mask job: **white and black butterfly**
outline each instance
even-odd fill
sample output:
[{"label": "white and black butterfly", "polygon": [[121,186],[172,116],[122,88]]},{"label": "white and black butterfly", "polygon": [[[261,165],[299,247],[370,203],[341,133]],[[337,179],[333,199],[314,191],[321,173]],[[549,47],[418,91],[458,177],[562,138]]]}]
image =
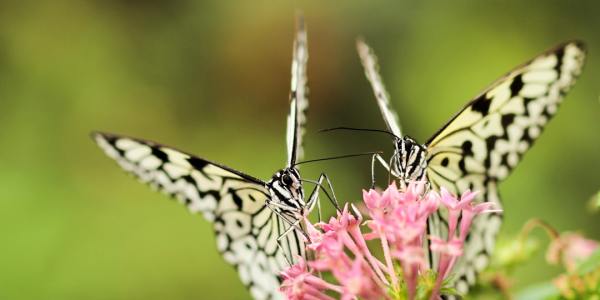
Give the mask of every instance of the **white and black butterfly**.
[{"label": "white and black butterfly", "polygon": [[[194,213],[202,213],[208,221],[213,222],[218,249],[227,262],[235,266],[241,279],[255,299],[282,299],[283,295],[279,291],[280,281],[279,272],[296,258],[304,255],[304,243],[299,224],[300,217],[309,212],[317,201],[317,188],[305,199],[301,178],[296,165],[302,154],[302,140],[308,104],[306,83],[307,39],[302,20],[299,20],[294,44],[290,102],[290,111],[287,121],[287,166],[274,174],[270,180],[264,181],[226,166],[206,160],[178,150],[149,141],[111,134],[96,132],[92,136],[106,154],[117,161],[122,168],[138,177],[140,181],[147,183],[176,198]],[[316,184],[318,188],[325,177],[323,173]]]},{"label": "white and black butterfly", "polygon": [[[358,41],[357,46],[366,75],[371,85],[388,130],[394,137],[394,153],[388,163],[379,156],[374,156],[373,165],[376,159],[385,167],[403,184],[410,180],[428,180],[435,190],[444,187],[457,195],[468,189],[480,191],[479,200],[494,202],[500,209],[501,205],[496,185],[508,176],[541,133],[545,125],[556,112],[566,92],[571,88],[581,71],[585,55],[584,45],[578,41],[570,41],[559,45],[543,53],[512,71],[494,83],[471,101],[432,136],[426,143],[421,145],[401,132],[397,115],[391,107],[389,97],[378,72],[377,60],[371,49],[362,41]],[[492,213],[478,217],[474,222],[464,250],[464,257],[457,263],[455,287],[463,294],[475,283],[477,274],[487,266],[502,222],[501,214]],[[438,214],[430,218],[428,229],[431,234],[441,236],[447,226],[445,215]]]}]

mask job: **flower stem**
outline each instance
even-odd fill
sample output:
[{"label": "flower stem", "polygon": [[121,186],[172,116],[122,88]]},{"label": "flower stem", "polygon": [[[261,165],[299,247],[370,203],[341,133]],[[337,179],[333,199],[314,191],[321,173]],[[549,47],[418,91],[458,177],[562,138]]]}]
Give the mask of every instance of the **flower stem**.
[{"label": "flower stem", "polygon": [[555,240],[559,238],[559,232],[547,223],[540,219],[535,218],[528,221],[523,227],[519,235],[519,239],[522,245],[524,244],[525,240],[535,228],[539,228],[543,229],[551,240]]},{"label": "flower stem", "polygon": [[397,287],[398,283],[398,279],[395,273],[395,272],[390,252],[390,250],[387,239],[384,235],[380,233],[381,242],[387,267],[387,271],[391,278],[392,284],[393,287]]}]

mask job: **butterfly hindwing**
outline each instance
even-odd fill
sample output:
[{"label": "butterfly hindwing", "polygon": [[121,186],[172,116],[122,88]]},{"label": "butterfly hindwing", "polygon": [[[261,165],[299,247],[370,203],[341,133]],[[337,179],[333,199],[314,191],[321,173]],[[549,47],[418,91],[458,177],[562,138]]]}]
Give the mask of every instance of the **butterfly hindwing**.
[{"label": "butterfly hindwing", "polygon": [[109,157],[113,158],[124,169],[142,181],[172,196],[187,206],[192,213],[203,213],[205,219],[213,223],[218,248],[225,260],[236,268],[242,281],[249,289],[255,299],[281,299],[278,273],[287,266],[286,258],[303,255],[304,248],[302,239],[294,229],[279,241],[280,247],[277,240],[289,227],[288,223],[284,222],[266,205],[270,197],[269,191],[262,181],[232,169],[153,142],[103,133],[94,133],[93,138]]},{"label": "butterfly hindwing", "polygon": [[[478,200],[495,202],[500,209],[500,204],[496,189],[496,184],[507,177],[520,161],[525,153],[539,136],[549,120],[556,112],[566,92],[571,88],[581,71],[586,51],[580,42],[572,40],[542,54],[513,71],[493,84],[458,113],[426,143],[428,151],[428,162],[427,175],[433,186],[437,187],[444,186],[457,195],[468,189],[482,191]],[[501,218],[496,213],[479,217],[473,225],[462,264],[457,265],[458,278],[471,285],[475,282],[473,276],[487,265],[488,256],[493,249],[493,241],[500,228]]]}]

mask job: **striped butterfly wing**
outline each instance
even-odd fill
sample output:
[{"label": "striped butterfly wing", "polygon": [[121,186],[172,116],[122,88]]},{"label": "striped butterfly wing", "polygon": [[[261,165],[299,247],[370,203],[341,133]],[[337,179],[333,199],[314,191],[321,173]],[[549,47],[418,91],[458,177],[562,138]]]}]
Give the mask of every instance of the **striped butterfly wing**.
[{"label": "striped butterfly wing", "polygon": [[[500,202],[496,188],[497,183],[506,178],[519,162],[541,133],[545,125],[556,112],[566,92],[571,88],[581,71],[585,54],[584,46],[579,41],[572,41],[560,45],[540,55],[511,72],[493,84],[458,113],[426,143],[428,150],[428,164],[427,175],[434,188],[444,186],[454,193],[459,194],[468,189],[481,191],[480,200],[494,202],[500,207]],[[469,286],[475,284],[476,274],[487,266],[494,242],[501,225],[501,218],[499,214],[492,213],[478,217],[474,222],[465,249],[464,256],[457,266],[457,289],[462,292],[467,291]],[[430,227],[434,230],[447,226],[443,215],[433,219]]]},{"label": "striped butterfly wing", "polygon": [[277,238],[288,229],[289,225],[280,218],[266,205],[271,196],[265,182],[227,167],[152,142],[104,133],[94,133],[93,137],[99,146],[126,171],[133,174],[141,181],[175,198],[186,206],[193,213],[202,213],[205,219],[213,223],[218,249],[226,261],[235,267],[244,285],[248,288],[255,299],[283,299],[283,295],[278,291],[280,284],[279,272],[287,266],[287,260],[303,254],[304,248],[302,239],[294,229],[279,241],[279,248]]},{"label": "striped butterfly wing", "polygon": [[357,49],[367,78],[370,83],[379,108],[388,129],[397,137],[401,137],[402,135],[398,115],[391,106],[389,98],[389,94],[384,86],[383,81],[379,73],[379,68],[376,57],[373,51],[366,43],[361,40],[357,40]]},{"label": "striped butterfly wing", "polygon": [[306,114],[308,107],[308,94],[306,68],[308,59],[307,36],[302,17],[298,17],[297,24],[297,30],[294,44],[291,74],[290,111],[287,120],[287,133],[286,137],[287,143],[288,163],[287,167],[292,167],[297,161],[302,159],[303,155],[303,137],[305,130],[306,118]]}]

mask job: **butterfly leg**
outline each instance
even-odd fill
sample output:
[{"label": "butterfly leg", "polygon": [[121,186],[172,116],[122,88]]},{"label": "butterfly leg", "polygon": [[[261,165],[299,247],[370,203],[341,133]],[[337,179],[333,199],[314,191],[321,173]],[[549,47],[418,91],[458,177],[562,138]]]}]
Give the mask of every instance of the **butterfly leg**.
[{"label": "butterfly leg", "polygon": [[[301,219],[300,219],[288,224],[290,225],[277,239],[278,241],[285,237],[288,234],[293,230],[297,229],[298,230],[304,234],[308,239],[308,235],[301,229],[299,225],[301,221]],[[286,222],[289,222],[287,219]]]},{"label": "butterfly leg", "polygon": [[278,240],[282,238],[282,237],[286,235],[294,229],[298,230],[300,232],[304,235],[306,239],[310,241],[308,234],[303,229],[300,224],[304,217],[297,217],[301,212],[296,211],[285,213],[281,212],[281,208],[273,203],[267,203],[267,206],[286,224],[290,226],[286,229],[284,233],[278,236]]},{"label": "butterfly leg", "polygon": [[[320,189],[327,197],[328,199],[336,209],[337,211],[341,211],[330,180],[328,176],[324,173],[321,173],[318,180],[316,181],[312,180],[302,179],[302,181],[308,182],[316,185],[316,188]],[[329,188],[331,192],[331,195],[329,194],[322,183],[323,180],[326,180]],[[311,198],[309,198],[309,202],[307,203],[307,207],[310,207],[314,205],[310,200],[315,192],[314,189],[311,194]],[[315,201],[319,200],[318,199],[318,195],[317,197],[311,201]]]},{"label": "butterfly leg", "polygon": [[284,249],[281,244],[281,242],[278,238],[277,241],[277,246],[279,250],[280,250],[283,255],[282,255],[286,261],[286,262],[288,265],[288,267],[290,267],[294,264],[292,262],[288,256],[287,254],[286,256],[286,251]]},{"label": "butterfly leg", "polygon": [[375,163],[378,162],[382,167],[388,171],[388,182],[392,182],[391,181],[392,176],[396,178],[400,177],[399,176],[393,169],[392,167],[395,156],[395,154],[391,156],[389,163],[384,160],[381,155],[377,154],[372,155],[371,172],[371,178],[372,180],[371,185],[371,189],[375,189]]},{"label": "butterfly leg", "polygon": [[[276,239],[278,249],[280,250],[288,265],[290,268],[293,264],[294,258],[293,251],[289,247],[290,244],[282,244],[284,238],[288,238],[288,234],[290,234],[294,228],[303,233],[305,237],[307,243],[311,243],[311,239],[304,231],[300,229],[300,219],[293,224],[283,233]],[[304,256],[309,255],[302,251],[296,255]],[[298,236],[294,235],[293,238],[298,238]],[[288,247],[286,252],[285,247]]]},{"label": "butterfly leg", "polygon": [[[285,245],[282,244],[283,238],[287,239],[289,234],[294,230],[297,230],[302,233],[307,243],[311,243],[311,240],[306,231],[301,228],[302,219],[299,219],[291,223],[288,219],[283,219],[285,223],[289,223],[289,227],[282,233],[277,237],[277,245],[280,250],[284,255],[285,259],[289,266],[293,265],[292,261],[295,260],[292,253],[293,251],[288,248],[288,252],[284,250]],[[294,240],[300,238],[295,234],[291,236]],[[289,246],[289,242],[287,245]]]},{"label": "butterfly leg", "polygon": [[377,153],[372,156],[371,165],[371,189],[374,189],[376,180],[375,179],[375,167],[376,161],[380,163],[386,170],[389,170],[390,169],[387,163],[383,159],[380,154]]},{"label": "butterfly leg", "polygon": [[308,212],[311,212],[314,208],[315,203],[317,206],[318,219],[320,223],[322,219],[321,207],[319,199],[319,195],[318,190],[319,192],[319,187],[322,186],[323,177],[321,176],[317,182],[316,181],[315,186],[309,197],[307,204],[308,210]]},{"label": "butterfly leg", "polygon": [[[396,179],[400,179],[401,177],[400,173],[398,173],[394,170],[399,170],[399,168],[396,163],[395,165],[396,159],[396,157],[399,155],[396,151],[390,158],[389,162],[388,177],[388,182],[391,183],[392,181],[392,177]],[[396,168],[393,167],[396,166]]]},{"label": "butterfly leg", "polygon": [[327,174],[323,173],[322,173],[319,178],[324,178],[326,181],[330,191],[331,191],[331,195],[333,199],[333,204],[337,211],[341,211],[339,204],[339,203],[337,200],[337,198],[334,191],[333,186]]}]

